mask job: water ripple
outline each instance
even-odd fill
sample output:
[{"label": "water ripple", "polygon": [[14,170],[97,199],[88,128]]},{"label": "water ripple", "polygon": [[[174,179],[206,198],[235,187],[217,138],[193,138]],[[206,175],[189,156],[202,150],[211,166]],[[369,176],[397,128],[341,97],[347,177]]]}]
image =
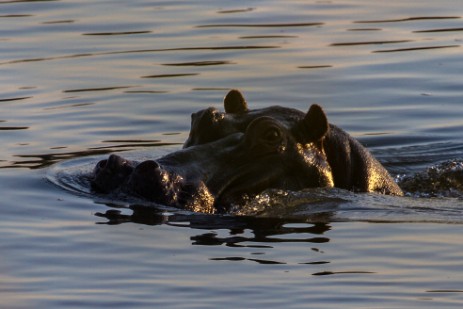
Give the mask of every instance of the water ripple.
[{"label": "water ripple", "polygon": [[110,87],[92,88],[73,89],[65,90],[63,90],[64,93],[68,93],[85,92],[104,91],[114,90],[130,88],[133,86],[117,86],[115,87]]},{"label": "water ripple", "polygon": [[162,64],[165,66],[209,66],[220,65],[233,64],[232,62],[228,61],[195,61],[197,62],[192,62],[174,63],[170,63]]},{"label": "water ripple", "polygon": [[50,21],[44,22],[42,24],[46,25],[59,24],[66,24],[73,23],[76,21],[74,20],[58,20],[54,21]]},{"label": "water ripple", "polygon": [[168,78],[183,77],[196,76],[200,74],[198,73],[181,73],[177,74],[167,74],[153,75],[143,76],[140,78]]},{"label": "water ripple", "polygon": [[196,88],[192,88],[192,91],[228,91],[229,89],[230,88],[213,87],[198,87]]},{"label": "water ripple", "polygon": [[16,101],[23,100],[31,98],[32,97],[15,97],[17,98],[12,98],[0,99],[0,102],[5,102]]},{"label": "water ripple", "polygon": [[0,4],[6,4],[17,3],[34,2],[53,2],[62,1],[60,0],[12,0],[8,1],[9,0],[0,2]]},{"label": "water ripple", "polygon": [[69,108],[83,107],[88,106],[94,105],[95,103],[88,102],[86,103],[79,103],[62,106],[50,107],[42,109],[45,110],[49,110],[47,111],[54,110],[59,110]]},{"label": "water ripple", "polygon": [[127,90],[129,91],[124,91],[124,93],[131,94],[161,94],[168,93],[168,91],[156,90]]},{"label": "water ripple", "polygon": [[241,36],[240,39],[265,39],[282,38],[298,38],[298,36],[292,35],[260,35],[256,36]]},{"label": "water ripple", "polygon": [[324,23],[318,22],[312,22],[308,23],[288,23],[256,24],[219,24],[199,25],[195,27],[198,28],[209,28],[230,27],[253,27],[259,28],[257,27],[269,28],[273,28],[294,27],[306,27],[319,26],[324,25]]},{"label": "water ripple", "polygon": [[[151,147],[155,147],[178,146],[178,143],[171,143],[146,140],[121,140],[121,143],[115,142],[111,146],[91,147],[85,150],[64,152],[58,153],[54,152],[50,153],[25,154],[25,155],[20,154],[14,156],[19,159],[15,161],[5,161],[0,163],[0,169],[9,168],[21,168],[38,169],[46,167],[58,162],[73,159],[81,159],[84,157],[103,155],[115,152],[129,151],[141,148]],[[67,147],[64,147],[55,148],[56,149],[63,149]],[[105,141],[109,143],[110,141]]]},{"label": "water ripple", "polygon": [[126,35],[141,34],[145,34],[153,32],[151,31],[148,30],[144,31],[134,31],[116,32],[102,32],[88,33],[84,33],[81,35],[92,36],[113,36]]},{"label": "water ripple", "polygon": [[330,65],[313,65],[311,66],[298,66],[298,68],[303,69],[315,69],[326,68],[330,68],[334,66]]},{"label": "water ripple", "polygon": [[378,50],[372,52],[374,53],[381,53],[400,52],[405,52],[412,51],[427,50],[438,49],[453,48],[460,47],[460,45],[445,45],[441,46],[432,46],[416,47],[408,48],[396,49],[382,50]]},{"label": "water ripple", "polygon": [[389,41],[375,41],[355,42],[351,42],[337,43],[333,43],[329,45],[331,46],[348,46],[367,45],[374,45],[393,44],[403,43],[414,42],[411,40],[391,40]]},{"label": "water ripple", "polygon": [[166,49],[153,49],[131,50],[104,52],[87,53],[67,55],[51,57],[34,58],[14,60],[3,62],[0,63],[0,65],[4,65],[20,63],[31,62],[47,61],[67,59],[74,58],[78,58],[98,56],[111,55],[143,53],[172,52],[181,51],[203,51],[208,50],[212,51],[223,50],[244,50],[273,49],[280,48],[280,46],[258,45],[240,45],[238,46],[221,46],[201,47],[203,46],[195,47],[165,48]]},{"label": "water ripple", "polygon": [[35,15],[27,14],[10,14],[6,15],[0,15],[0,18],[14,18],[31,17]]},{"label": "water ripple", "polygon": [[311,274],[314,276],[324,276],[329,275],[346,274],[374,274],[377,272],[365,271],[339,271],[335,272],[329,271],[322,271],[324,272],[319,272]]},{"label": "water ripple", "polygon": [[384,29],[379,28],[350,28],[352,29],[347,29],[347,31],[380,31]]},{"label": "water ripple", "polygon": [[224,258],[211,258],[208,260],[217,261],[250,261],[258,263],[258,264],[269,265],[288,264],[284,262],[283,262],[268,260],[259,259],[255,259],[239,257],[226,257]]},{"label": "water ripple", "polygon": [[430,16],[426,17],[413,17],[398,19],[393,19],[375,20],[355,21],[353,22],[356,23],[389,23],[402,22],[415,21],[432,20],[453,19],[459,19],[462,17],[458,16]]},{"label": "water ripple", "polygon": [[447,289],[443,290],[428,290],[425,292],[430,293],[463,293],[463,290],[456,290],[450,289]]},{"label": "water ripple", "polygon": [[0,131],[4,131],[19,130],[26,130],[30,128],[26,126],[20,127],[13,126],[3,127],[0,126]]},{"label": "water ripple", "polygon": [[254,10],[254,8],[246,8],[244,9],[227,10],[222,10],[217,12],[217,13],[222,14],[227,14],[242,13],[249,12]]},{"label": "water ripple", "polygon": [[428,33],[445,32],[456,32],[463,31],[463,28],[441,28],[443,29],[438,29],[422,30],[414,31],[414,33]]}]

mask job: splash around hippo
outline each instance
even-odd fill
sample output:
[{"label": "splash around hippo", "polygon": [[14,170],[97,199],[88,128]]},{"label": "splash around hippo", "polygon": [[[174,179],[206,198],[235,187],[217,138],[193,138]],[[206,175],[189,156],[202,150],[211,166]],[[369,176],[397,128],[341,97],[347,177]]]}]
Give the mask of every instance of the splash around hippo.
[{"label": "splash around hippo", "polygon": [[305,188],[322,187],[337,187],[360,192],[376,192],[402,196],[402,192],[382,165],[362,146],[345,132],[333,125],[329,124],[325,113],[319,105],[313,104],[307,113],[293,109],[277,106],[255,110],[249,110],[242,94],[236,90],[231,90],[225,98],[225,114],[213,108],[200,111],[192,115],[192,124],[190,134],[182,149],[155,160],[132,162],[115,155],[99,162],[93,172],[92,186],[97,192],[109,193],[117,191],[123,191],[161,204],[189,210],[210,213],[226,213],[242,204],[247,200],[267,189],[301,190]]}]

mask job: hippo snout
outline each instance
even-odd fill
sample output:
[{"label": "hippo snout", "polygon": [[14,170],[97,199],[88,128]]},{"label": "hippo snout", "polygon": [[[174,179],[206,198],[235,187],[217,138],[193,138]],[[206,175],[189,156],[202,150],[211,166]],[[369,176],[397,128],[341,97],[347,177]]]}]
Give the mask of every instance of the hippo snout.
[{"label": "hippo snout", "polygon": [[127,160],[119,156],[112,154],[107,159],[99,161],[96,165],[93,172],[92,187],[96,192],[106,193],[123,191],[160,204],[189,209],[196,211],[214,212],[213,206],[214,198],[202,180],[194,179],[186,180],[185,175],[177,171],[174,167],[169,165],[165,166],[157,161],[151,160],[147,160],[139,163]]}]

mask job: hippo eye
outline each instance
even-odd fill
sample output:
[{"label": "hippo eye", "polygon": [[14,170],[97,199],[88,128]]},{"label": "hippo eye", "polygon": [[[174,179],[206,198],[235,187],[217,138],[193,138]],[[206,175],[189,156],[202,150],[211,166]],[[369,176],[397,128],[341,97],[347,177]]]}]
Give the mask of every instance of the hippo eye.
[{"label": "hippo eye", "polygon": [[274,151],[279,149],[285,145],[288,137],[286,134],[285,128],[280,122],[273,118],[265,116],[263,116],[255,119],[250,123],[246,129],[245,135],[245,139],[247,143],[251,148],[260,147],[262,151]]},{"label": "hippo eye", "polygon": [[279,143],[281,140],[281,131],[276,128],[271,128],[267,130],[262,137],[267,143],[274,144]]}]

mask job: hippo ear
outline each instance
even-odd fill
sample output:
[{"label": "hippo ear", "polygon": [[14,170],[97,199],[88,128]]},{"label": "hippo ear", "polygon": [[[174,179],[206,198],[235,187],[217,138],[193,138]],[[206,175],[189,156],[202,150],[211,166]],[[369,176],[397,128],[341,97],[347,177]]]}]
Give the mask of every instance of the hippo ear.
[{"label": "hippo ear", "polygon": [[328,133],[329,129],[329,124],[326,115],[321,107],[317,104],[313,104],[303,119],[293,128],[293,132],[300,142],[307,143],[316,142],[322,140],[324,136]]},{"label": "hippo ear", "polygon": [[235,89],[231,89],[225,97],[224,100],[224,104],[225,112],[228,113],[244,113],[248,111],[247,103],[244,97],[240,91]]}]

